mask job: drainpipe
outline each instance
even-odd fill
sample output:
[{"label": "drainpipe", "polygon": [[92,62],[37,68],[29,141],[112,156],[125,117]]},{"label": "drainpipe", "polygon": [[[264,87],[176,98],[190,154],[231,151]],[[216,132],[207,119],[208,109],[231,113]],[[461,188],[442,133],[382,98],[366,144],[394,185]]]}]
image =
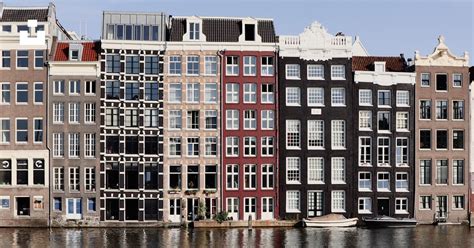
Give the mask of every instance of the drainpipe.
[{"label": "drainpipe", "polygon": [[275,89],[274,96],[276,116],[275,125],[276,129],[275,142],[275,154],[276,160],[275,164],[276,164],[274,179],[276,191],[275,197],[275,201],[273,205],[274,210],[273,208],[274,216],[278,211],[278,215],[273,217],[276,219],[280,219],[280,211],[281,207],[279,201],[280,192],[279,177],[280,166],[279,159],[280,159],[279,154],[279,134],[280,130],[279,123],[280,118],[279,103],[279,64],[279,47],[276,42],[275,56],[274,63]]},{"label": "drainpipe", "polygon": [[49,106],[50,102],[49,94],[50,76],[50,65],[49,61],[45,63],[46,71],[47,71],[46,76],[47,74],[46,85],[44,86],[44,90],[45,88],[47,93],[46,96],[46,116],[45,121],[43,127],[43,137],[45,137],[46,147],[48,151],[48,207],[49,205],[48,212],[48,227],[51,228],[51,213],[52,205],[51,207],[52,200],[51,202],[52,180],[51,152],[52,150],[48,141],[49,133],[50,133],[49,128],[48,120],[50,110]]},{"label": "drainpipe", "polygon": [[221,199],[220,209],[219,207],[217,211],[218,212],[224,211],[224,202],[225,200],[223,196],[224,182],[223,177],[223,173],[226,169],[223,169],[224,163],[223,159],[225,152],[224,154],[223,150],[225,147],[224,143],[223,128],[221,124],[222,123],[223,109],[224,97],[223,93],[225,88],[224,79],[224,56],[225,50],[218,50],[217,53],[218,58],[219,56],[220,66],[220,86],[221,90],[220,99],[220,105],[219,103],[220,111],[217,112],[219,112],[220,120],[218,123],[220,130],[219,134],[220,138],[220,140],[219,144],[221,144],[220,149],[220,165],[219,167],[220,171],[219,175],[220,189],[219,196]]}]

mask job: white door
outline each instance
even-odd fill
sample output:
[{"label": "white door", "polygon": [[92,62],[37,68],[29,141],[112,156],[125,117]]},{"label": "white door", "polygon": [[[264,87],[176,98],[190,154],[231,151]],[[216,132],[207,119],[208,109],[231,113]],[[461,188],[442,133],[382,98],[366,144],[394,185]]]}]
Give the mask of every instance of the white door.
[{"label": "white door", "polygon": [[244,198],[244,220],[249,220],[250,215],[252,219],[252,220],[256,220],[256,198]]},{"label": "white door", "polygon": [[67,198],[67,211],[66,218],[69,219],[82,219],[82,199],[80,198]]},{"label": "white door", "polygon": [[274,212],[273,214],[274,209],[274,205],[273,198],[271,197],[263,197],[262,200],[262,208],[261,219],[264,220],[272,220],[274,217]]},{"label": "white door", "polygon": [[228,217],[231,218],[233,219],[231,220],[238,220],[239,218],[239,199],[237,198],[227,198],[227,207]]},{"label": "white door", "polygon": [[170,199],[169,210],[170,211],[169,216],[169,220],[172,222],[181,222],[181,199]]}]

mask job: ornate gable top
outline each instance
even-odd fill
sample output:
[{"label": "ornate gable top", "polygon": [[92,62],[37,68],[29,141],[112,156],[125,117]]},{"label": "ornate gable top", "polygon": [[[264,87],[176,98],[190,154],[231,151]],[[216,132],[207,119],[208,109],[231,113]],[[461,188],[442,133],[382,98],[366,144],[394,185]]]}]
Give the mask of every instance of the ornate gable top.
[{"label": "ornate gable top", "polygon": [[432,54],[425,57],[422,57],[419,52],[420,51],[415,51],[415,66],[469,66],[469,57],[468,52],[464,52],[464,56],[457,56],[451,53],[448,47],[445,43],[445,38],[441,34],[438,38],[438,44],[435,48]]}]

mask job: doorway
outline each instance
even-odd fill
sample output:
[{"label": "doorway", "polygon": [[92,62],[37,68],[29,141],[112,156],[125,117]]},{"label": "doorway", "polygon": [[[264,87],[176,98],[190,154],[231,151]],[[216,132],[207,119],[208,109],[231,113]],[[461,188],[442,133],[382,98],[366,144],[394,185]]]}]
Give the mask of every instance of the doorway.
[{"label": "doorway", "polygon": [[447,196],[437,196],[437,201],[436,199],[437,206],[437,210],[436,208],[437,213],[437,217],[440,218],[446,218],[447,216]]},{"label": "doorway", "polygon": [[139,208],[138,199],[126,199],[125,204],[126,202],[125,210],[126,220],[138,220]]},{"label": "doorway", "polygon": [[390,202],[388,198],[377,198],[377,212],[379,216],[390,216]]},{"label": "doorway", "polygon": [[188,198],[187,201],[187,207],[186,205],[187,211],[187,220],[189,221],[193,221],[197,219],[198,215],[199,199],[197,198]]},{"label": "doorway", "polygon": [[119,220],[119,216],[120,212],[119,207],[119,199],[106,199],[106,220]]},{"label": "doorway", "polygon": [[170,199],[170,205],[169,203],[170,210],[169,208],[170,213],[169,216],[169,220],[172,222],[181,222],[181,199],[176,198],[174,199]]},{"label": "doorway", "polygon": [[67,198],[66,205],[67,203],[67,213],[66,218],[69,219],[74,219],[79,220],[77,219],[82,219],[82,199],[80,198]]}]

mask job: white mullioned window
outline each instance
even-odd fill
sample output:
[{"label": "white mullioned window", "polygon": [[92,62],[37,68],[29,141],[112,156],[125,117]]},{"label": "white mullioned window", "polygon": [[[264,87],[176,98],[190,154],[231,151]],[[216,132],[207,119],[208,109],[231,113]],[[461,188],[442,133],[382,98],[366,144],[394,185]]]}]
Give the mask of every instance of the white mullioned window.
[{"label": "white mullioned window", "polygon": [[200,99],[200,84],[198,83],[188,83],[186,89],[186,102],[189,103],[199,103]]},{"label": "white mullioned window", "polygon": [[300,88],[298,87],[286,87],[286,105],[289,106],[299,106],[301,105],[300,96]]},{"label": "white mullioned window", "polygon": [[400,90],[396,91],[396,106],[399,107],[408,107],[410,104],[409,91],[403,91]]},{"label": "white mullioned window", "polygon": [[87,123],[95,123],[96,106],[95,103],[85,103],[84,106],[85,111],[84,122]]},{"label": "white mullioned window", "polygon": [[226,103],[239,103],[239,84],[235,83],[227,83],[226,86],[226,100],[225,98]]},{"label": "white mullioned window", "polygon": [[79,191],[80,189],[80,168],[78,167],[70,167],[69,170],[69,190],[72,191]]},{"label": "white mullioned window", "polygon": [[286,191],[286,212],[292,213],[299,213],[300,211],[300,191]]},{"label": "white mullioned window", "polygon": [[244,137],[244,157],[255,157],[257,154],[256,141],[256,137]]},{"label": "white mullioned window", "polygon": [[226,156],[229,157],[237,157],[239,154],[239,138],[237,137],[226,137]]},{"label": "white mullioned window", "polygon": [[217,103],[218,97],[218,95],[217,84],[213,83],[206,83],[204,89],[205,87],[204,102],[207,103]]},{"label": "white mullioned window", "polygon": [[408,117],[409,116],[408,112],[396,112],[396,127],[397,131],[407,131],[409,130],[409,126]]},{"label": "white mullioned window", "polygon": [[257,99],[257,84],[251,83],[245,83],[244,86],[244,97],[243,102],[246,103],[256,103]]},{"label": "white mullioned window", "polygon": [[79,157],[80,153],[80,138],[79,133],[70,133],[69,136],[69,157],[74,158],[75,158]]},{"label": "white mullioned window", "polygon": [[273,156],[275,151],[274,146],[274,137],[261,137],[261,156],[264,157],[268,157]]},{"label": "white mullioned window", "polygon": [[190,75],[194,76],[199,75],[200,70],[199,67],[200,57],[198,56],[187,56],[187,75]]},{"label": "white mullioned window", "polygon": [[255,76],[256,74],[256,57],[254,56],[244,56],[244,76]]},{"label": "white mullioned window", "polygon": [[345,184],[346,179],[345,166],[345,158],[343,157],[333,157],[331,160],[331,183],[334,184]]},{"label": "white mullioned window", "polygon": [[338,191],[331,191],[331,208],[332,212],[345,212],[345,191],[341,190],[336,190]]},{"label": "white mullioned window", "polygon": [[372,212],[372,199],[369,197],[362,197],[358,198],[358,213],[363,214],[371,214]]},{"label": "white mullioned window", "polygon": [[55,102],[57,103],[53,103],[53,123],[63,123],[64,121],[64,103],[62,102]]},{"label": "white mullioned window", "polygon": [[285,69],[286,73],[286,79],[300,79],[300,65],[298,64],[287,64]]},{"label": "white mullioned window", "polygon": [[239,110],[226,110],[226,130],[238,130],[239,128]]},{"label": "white mullioned window", "polygon": [[346,79],[345,72],[345,66],[343,65],[332,65],[331,68],[331,80],[344,80]]},{"label": "white mullioned window", "polygon": [[372,183],[371,174],[370,172],[359,172],[358,190],[361,192],[362,191],[371,191],[372,187]]},{"label": "white mullioned window", "polygon": [[286,120],[286,148],[289,149],[299,149],[300,147],[300,141],[301,135],[300,131],[301,131],[300,121],[298,120]]},{"label": "white mullioned window", "polygon": [[96,150],[95,152],[96,146],[96,144],[95,133],[85,133],[84,136],[84,156],[87,158],[94,158],[96,155]]},{"label": "white mullioned window", "polygon": [[379,172],[377,175],[377,191],[390,191],[390,173],[388,172]]},{"label": "white mullioned window", "polygon": [[359,166],[371,166],[372,147],[371,146],[371,137],[359,137]]},{"label": "white mullioned window", "polygon": [[331,91],[331,106],[344,106],[346,105],[345,96],[345,89],[343,88],[332,88]]},{"label": "white mullioned window", "polygon": [[324,121],[322,120],[308,120],[308,149],[324,149]]},{"label": "white mullioned window", "polygon": [[395,201],[395,214],[404,214],[408,213],[408,198],[396,198]]},{"label": "white mullioned window", "polygon": [[308,87],[307,90],[307,102],[308,106],[324,106],[324,88],[317,87]]},{"label": "white mullioned window", "polygon": [[324,65],[307,65],[307,79],[310,80],[324,80]]},{"label": "white mullioned window", "polygon": [[404,172],[403,173],[397,172],[396,175],[396,184],[395,182],[396,187],[397,188],[395,188],[397,192],[408,192],[409,183],[408,182],[408,173]]},{"label": "white mullioned window", "polygon": [[238,76],[239,74],[239,57],[235,56],[227,56],[226,59],[226,75],[231,76]]},{"label": "white mullioned window", "polygon": [[274,57],[268,56],[265,56],[261,57],[261,76],[273,76],[274,72],[274,65],[273,67],[274,61]]},{"label": "white mullioned window", "polygon": [[362,106],[372,106],[372,90],[368,89],[359,89],[359,105]]},{"label": "white mullioned window", "polygon": [[286,183],[289,184],[298,184],[301,182],[300,179],[300,158],[298,157],[287,157],[286,160]]},{"label": "white mullioned window", "polygon": [[217,57],[215,56],[205,56],[205,75],[217,75],[218,67]]},{"label": "white mullioned window", "polygon": [[345,149],[346,147],[346,138],[345,121],[343,120],[332,120],[331,125],[331,131],[332,129],[331,135],[331,139],[332,149]]},{"label": "white mullioned window", "polygon": [[264,104],[268,103],[269,104],[274,103],[274,97],[275,99],[274,90],[274,84],[262,84],[261,87],[261,103]]},{"label": "white mullioned window", "polygon": [[271,164],[262,164],[262,181],[261,185],[262,189],[273,189],[274,185],[274,166]]},{"label": "white mullioned window", "polygon": [[308,157],[307,165],[308,175],[308,184],[324,184],[324,159],[321,157]]},{"label": "white mullioned window", "polygon": [[226,189],[229,190],[235,190],[239,189],[239,165],[235,164],[228,164],[226,167]]},{"label": "white mullioned window", "polygon": [[64,155],[64,133],[53,133],[53,157],[63,157]]},{"label": "white mullioned window", "polygon": [[84,174],[84,180],[85,190],[91,192],[91,191],[95,191],[95,168],[93,167],[87,167],[85,168],[84,169],[85,173]]},{"label": "white mullioned window", "polygon": [[274,111],[272,110],[262,110],[261,113],[261,129],[264,130],[273,130],[274,128]]},{"label": "white mullioned window", "polygon": [[170,109],[168,119],[169,117],[169,129],[174,129],[178,130],[182,128],[182,114],[181,110],[171,110]]},{"label": "white mullioned window", "polygon": [[408,148],[408,138],[396,138],[396,166],[400,167],[403,166],[408,166]]},{"label": "white mullioned window", "polygon": [[53,190],[56,191],[63,191],[64,189],[64,168],[62,167],[53,167]]},{"label": "white mullioned window", "polygon": [[372,111],[359,111],[359,130],[372,130]]},{"label": "white mullioned window", "polygon": [[255,130],[257,127],[257,120],[256,111],[254,110],[245,110],[244,113],[244,130]]},{"label": "white mullioned window", "polygon": [[378,138],[377,155],[377,165],[380,166],[390,166],[390,138],[388,137],[380,137]]},{"label": "white mullioned window", "polygon": [[168,102],[171,103],[181,103],[182,99],[182,85],[179,83],[172,83],[168,85],[170,86],[169,87]]},{"label": "white mullioned window", "polygon": [[254,164],[245,164],[244,167],[244,189],[256,189],[256,165]]}]

